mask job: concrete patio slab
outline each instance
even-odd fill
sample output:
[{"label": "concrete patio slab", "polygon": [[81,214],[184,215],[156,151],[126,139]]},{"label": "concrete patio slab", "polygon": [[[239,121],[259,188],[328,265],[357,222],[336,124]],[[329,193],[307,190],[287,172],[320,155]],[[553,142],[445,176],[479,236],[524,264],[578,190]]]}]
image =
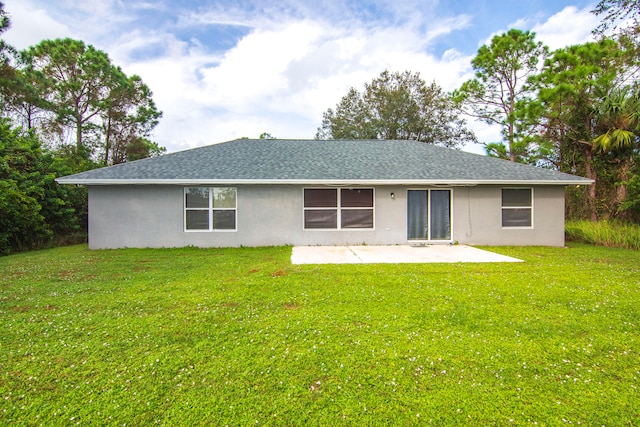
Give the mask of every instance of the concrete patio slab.
[{"label": "concrete patio slab", "polygon": [[506,256],[464,245],[433,245],[423,246],[393,245],[391,246],[297,246],[293,247],[291,259],[292,264],[351,264],[374,263],[457,263],[464,262],[481,263],[504,262],[522,262],[522,260]]}]

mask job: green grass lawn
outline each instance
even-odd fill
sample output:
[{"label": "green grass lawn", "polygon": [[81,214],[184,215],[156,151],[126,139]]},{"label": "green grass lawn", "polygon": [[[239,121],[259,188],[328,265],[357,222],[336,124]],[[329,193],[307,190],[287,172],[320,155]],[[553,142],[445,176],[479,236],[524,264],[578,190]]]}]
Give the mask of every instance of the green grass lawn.
[{"label": "green grass lawn", "polygon": [[88,251],[85,245],[0,257],[0,424],[33,425],[356,425],[601,425],[640,425],[640,252],[574,244],[569,248],[493,248],[497,252],[525,260],[516,264],[290,265],[290,248],[193,249]]}]

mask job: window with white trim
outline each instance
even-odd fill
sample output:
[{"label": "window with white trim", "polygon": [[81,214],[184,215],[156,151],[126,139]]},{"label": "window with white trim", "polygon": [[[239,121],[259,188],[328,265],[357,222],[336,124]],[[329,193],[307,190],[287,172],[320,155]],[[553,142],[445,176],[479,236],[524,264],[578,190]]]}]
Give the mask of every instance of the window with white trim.
[{"label": "window with white trim", "polygon": [[304,229],[327,229],[331,230],[352,229],[374,229],[374,188],[338,189],[334,188],[305,188],[304,193]]},{"label": "window with white trim", "polygon": [[185,231],[236,231],[236,215],[237,193],[236,188],[230,187],[186,187],[184,190],[184,209],[185,213],[184,217]]},{"label": "window with white trim", "polygon": [[502,228],[532,228],[533,224],[533,188],[502,188]]}]

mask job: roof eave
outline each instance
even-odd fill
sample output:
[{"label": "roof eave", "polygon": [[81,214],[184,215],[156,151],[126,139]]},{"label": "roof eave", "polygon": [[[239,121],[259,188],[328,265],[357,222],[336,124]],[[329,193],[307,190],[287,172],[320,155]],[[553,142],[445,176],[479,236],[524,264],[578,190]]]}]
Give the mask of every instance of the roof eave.
[{"label": "roof eave", "polygon": [[251,179],[80,179],[67,179],[63,177],[55,180],[60,184],[83,185],[91,186],[96,185],[197,185],[244,185],[248,184],[259,185],[327,185],[339,186],[352,185],[422,185],[455,186],[500,185],[557,185],[561,186],[574,185],[589,185],[594,181],[585,178],[558,180],[514,180],[484,179],[474,180],[470,179],[456,180],[440,180],[418,179],[413,180],[401,179],[390,179],[386,180],[380,179],[373,180],[351,179],[338,180],[334,179],[267,179],[263,180]]}]

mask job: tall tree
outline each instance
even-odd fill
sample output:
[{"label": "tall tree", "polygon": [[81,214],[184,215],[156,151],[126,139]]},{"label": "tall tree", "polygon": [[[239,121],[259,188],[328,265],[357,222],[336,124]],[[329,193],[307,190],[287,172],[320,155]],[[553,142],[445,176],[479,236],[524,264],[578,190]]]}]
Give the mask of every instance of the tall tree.
[{"label": "tall tree", "polygon": [[[63,142],[66,135],[73,134],[76,155],[98,159],[100,164],[121,163],[129,158],[128,150],[136,151],[135,157],[141,155],[141,147],[146,147],[149,154],[154,153],[154,146],[147,143],[152,130],[156,126],[161,115],[154,104],[151,92],[138,76],[127,77],[120,68],[112,64],[107,54],[80,41],[68,39],[46,40],[22,53],[25,65],[23,72],[27,90],[23,91],[24,98],[20,100],[30,108],[39,107],[49,112],[48,120],[39,127],[45,135],[58,135]],[[34,93],[38,95],[35,100],[30,96]]]},{"label": "tall tree", "polygon": [[600,0],[592,13],[602,18],[600,25],[592,32],[601,39],[606,38],[612,38],[616,40],[624,53],[623,57],[624,61],[624,72],[620,73],[619,81],[625,84],[633,84],[638,85],[640,81],[640,0]]},{"label": "tall tree", "polygon": [[[25,74],[21,68],[22,64],[19,53],[0,38],[0,116],[9,118],[16,124],[31,130],[42,117],[44,110],[39,93],[44,92],[44,88],[38,85],[38,83]],[[4,5],[0,1],[0,34],[10,28],[10,20],[4,9]]]},{"label": "tall tree", "polygon": [[555,143],[560,155],[560,169],[567,172],[583,173],[595,182],[588,187],[587,200],[588,213],[592,221],[596,221],[598,217],[597,188],[598,175],[597,170],[596,145],[594,141],[598,135],[598,105],[614,86],[619,70],[617,59],[621,56],[616,42],[609,40],[603,40],[597,43],[588,43],[557,50],[546,62],[538,80],[541,86],[539,96],[544,107],[546,126],[545,136]]},{"label": "tall tree", "polygon": [[352,87],[334,109],[328,109],[323,115],[323,121],[316,134],[316,139],[391,139],[414,140],[451,147],[458,147],[469,142],[475,142],[475,137],[471,131],[465,127],[465,122],[456,113],[453,101],[435,82],[428,86],[421,78],[419,74],[406,71],[392,73],[386,70],[366,85],[363,94]]},{"label": "tall tree", "polygon": [[101,112],[106,109],[111,91],[123,80],[121,71],[112,65],[107,55],[91,46],[86,46],[83,42],[66,38],[67,39],[45,40],[24,52],[24,59],[27,64],[27,72],[47,83],[44,87],[46,91],[41,94],[54,114],[53,122],[62,127],[70,126],[74,129],[76,150],[79,155],[89,151],[87,137],[97,129],[96,120]]},{"label": "tall tree", "polygon": [[503,140],[508,144],[504,151],[508,151],[510,160],[514,161],[528,152],[527,123],[517,112],[527,110],[526,105],[536,91],[526,81],[538,72],[538,64],[548,55],[548,49],[540,42],[536,42],[534,33],[512,29],[505,33],[494,37],[489,46],[485,45],[481,47],[472,62],[476,77],[464,83],[453,95],[465,113],[489,124],[496,124],[502,127]]},{"label": "tall tree", "polygon": [[50,123],[47,119],[49,115],[48,103],[39,94],[46,92],[46,82],[38,78],[32,73],[27,73],[18,67],[14,71],[11,79],[7,80],[2,86],[2,112],[3,116],[8,117],[17,125],[21,126],[26,129],[47,129]]},{"label": "tall tree", "polygon": [[[139,76],[135,75],[129,78],[120,75],[121,81],[112,89],[106,102],[104,110],[100,114],[104,139],[104,164],[118,164],[129,160],[131,156],[138,157],[143,154],[140,150],[147,145],[146,141],[162,114],[155,106],[150,89],[144,84]],[[147,157],[152,152],[147,152]]]}]

